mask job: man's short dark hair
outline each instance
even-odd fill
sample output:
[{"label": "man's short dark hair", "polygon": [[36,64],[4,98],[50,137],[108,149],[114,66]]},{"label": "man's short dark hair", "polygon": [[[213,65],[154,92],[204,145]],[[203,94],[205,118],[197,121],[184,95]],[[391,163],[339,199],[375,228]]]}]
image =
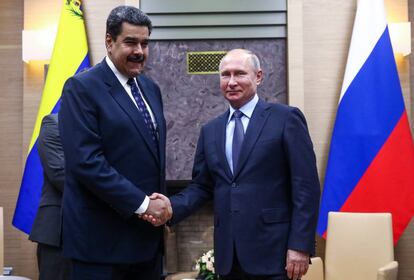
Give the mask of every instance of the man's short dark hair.
[{"label": "man's short dark hair", "polygon": [[151,21],[147,15],[139,9],[135,7],[122,5],[115,8],[111,11],[107,19],[106,26],[106,33],[110,34],[110,35],[115,41],[117,37],[122,31],[122,23],[125,22],[135,25],[140,26],[144,26],[148,27],[149,34],[151,34],[152,29],[152,25]]}]

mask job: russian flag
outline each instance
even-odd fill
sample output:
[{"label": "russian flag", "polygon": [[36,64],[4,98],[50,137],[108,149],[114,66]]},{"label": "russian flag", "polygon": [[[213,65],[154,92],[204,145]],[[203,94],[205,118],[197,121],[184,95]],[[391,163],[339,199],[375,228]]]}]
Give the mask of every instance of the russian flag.
[{"label": "russian flag", "polygon": [[328,211],[355,212],[392,212],[394,239],[395,244],[398,240],[414,214],[414,146],[403,98],[387,25],[383,0],[359,0],[354,25],[346,69],[332,137],[318,223],[318,234],[326,236]]}]

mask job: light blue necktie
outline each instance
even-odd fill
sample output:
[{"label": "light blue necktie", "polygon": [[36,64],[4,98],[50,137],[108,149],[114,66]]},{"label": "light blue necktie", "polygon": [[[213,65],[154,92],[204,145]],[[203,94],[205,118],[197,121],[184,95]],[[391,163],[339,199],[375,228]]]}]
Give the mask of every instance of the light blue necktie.
[{"label": "light blue necktie", "polygon": [[241,111],[238,110],[234,111],[233,116],[235,123],[234,131],[233,135],[232,150],[233,171],[233,174],[236,170],[236,169],[244,137],[244,132],[243,125],[241,119],[244,114]]}]

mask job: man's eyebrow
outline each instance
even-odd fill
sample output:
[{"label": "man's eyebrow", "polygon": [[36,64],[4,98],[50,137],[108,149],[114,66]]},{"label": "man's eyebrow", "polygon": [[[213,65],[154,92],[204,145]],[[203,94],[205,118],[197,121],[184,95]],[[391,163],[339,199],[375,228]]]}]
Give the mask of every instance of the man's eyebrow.
[{"label": "man's eyebrow", "polygon": [[137,38],[132,36],[128,36],[126,37],[122,40],[127,41],[128,40],[132,41],[136,41],[139,39]]},{"label": "man's eyebrow", "polygon": [[149,42],[150,40],[149,38],[145,38],[141,40],[140,38],[132,36],[128,36],[123,39],[125,41],[129,40],[130,41],[136,41],[145,42]]}]

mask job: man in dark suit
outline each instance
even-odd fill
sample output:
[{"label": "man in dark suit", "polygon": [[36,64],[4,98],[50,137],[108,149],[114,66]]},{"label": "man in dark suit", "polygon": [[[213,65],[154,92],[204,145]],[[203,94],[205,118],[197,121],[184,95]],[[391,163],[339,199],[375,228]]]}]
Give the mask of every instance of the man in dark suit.
[{"label": "man in dark suit", "polygon": [[[182,192],[170,198],[173,210],[172,224],[177,223],[195,211],[207,200],[214,199],[214,225],[215,271],[223,277],[219,279],[260,279],[264,280],[297,279],[307,272],[310,255],[314,254],[315,236],[320,190],[315,157],[312,144],[303,114],[296,108],[280,104],[271,104],[259,99],[256,93],[257,86],[261,83],[263,74],[257,56],[246,50],[237,49],[229,52],[222,60],[219,66],[221,91],[230,104],[229,110],[222,115],[203,126],[201,130],[194,162],[192,183]],[[163,195],[154,194],[153,198],[167,199]],[[152,219],[155,225],[164,221]]]},{"label": "man in dark suit", "polygon": [[39,274],[39,280],[66,280],[70,279],[70,261],[62,256],[61,237],[61,233],[62,227],[61,223],[62,219],[61,212],[62,196],[64,185],[64,179],[65,175],[64,168],[64,155],[58,128],[58,118],[57,114],[50,114],[43,118],[38,139],[38,150],[44,174],[44,180],[39,207],[29,238],[31,240],[38,243],[37,250],[37,255]]},{"label": "man in dark suit", "polygon": [[163,229],[154,227],[138,217],[145,213],[161,216],[169,205],[161,200],[150,200],[147,195],[156,192],[164,192],[165,178],[165,145],[166,131],[161,94],[158,86],[142,73],[148,54],[148,42],[152,27],[149,17],[138,9],[130,6],[119,6],[111,11],[106,24],[106,43],[107,55],[102,62],[89,70],[71,78],[66,82],[63,91],[59,125],[66,159],[66,172],[65,191],[63,201],[63,251],[72,261],[72,278],[77,280],[88,279],[126,279],[159,280],[161,272],[162,245]]}]

